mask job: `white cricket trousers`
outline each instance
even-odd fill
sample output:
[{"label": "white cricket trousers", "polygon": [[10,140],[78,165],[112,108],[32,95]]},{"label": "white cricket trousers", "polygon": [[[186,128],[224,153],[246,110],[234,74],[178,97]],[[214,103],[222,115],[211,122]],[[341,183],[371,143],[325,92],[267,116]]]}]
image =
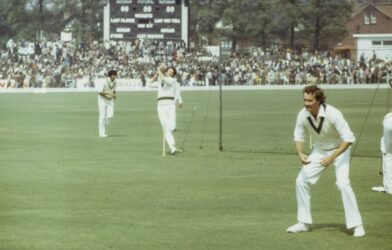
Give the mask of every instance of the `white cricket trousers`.
[{"label": "white cricket trousers", "polygon": [[172,115],[172,120],[170,126],[171,131],[173,132],[176,128],[176,108],[174,103],[174,111]]},{"label": "white cricket trousers", "polygon": [[392,194],[392,113],[388,113],[384,118],[383,125],[383,137],[381,141],[381,150],[383,158],[383,182],[385,190],[387,193]]},{"label": "white cricket trousers", "polygon": [[99,136],[105,136],[106,134],[106,129],[111,119],[114,115],[114,101],[112,100],[108,100],[98,95],[98,107],[99,115],[98,124],[99,132]]},{"label": "white cricket trousers", "polygon": [[[334,150],[328,151],[322,151],[315,148],[309,156],[310,163],[303,166],[296,180],[296,187],[297,207],[298,211],[297,218],[300,223],[312,224],[311,208],[310,203],[310,185],[316,184],[325,168],[320,163],[322,158],[324,158],[332,154]],[[344,209],[346,226],[349,229],[362,224],[362,219],[357,204],[355,196],[350,184],[349,173],[350,149],[348,149],[336,158],[334,162],[336,178],[336,184],[341,194]]]},{"label": "white cricket trousers", "polygon": [[164,100],[162,101],[158,101],[157,111],[158,113],[159,120],[161,124],[162,128],[165,138],[166,142],[169,147],[171,152],[177,151],[176,150],[175,140],[172,132],[173,124],[173,117],[175,114],[175,106],[174,101]]}]

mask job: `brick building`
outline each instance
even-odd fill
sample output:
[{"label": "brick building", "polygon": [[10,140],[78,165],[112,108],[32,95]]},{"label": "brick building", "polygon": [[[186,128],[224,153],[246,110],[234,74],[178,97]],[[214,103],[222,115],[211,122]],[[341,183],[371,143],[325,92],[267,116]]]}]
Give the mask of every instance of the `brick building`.
[{"label": "brick building", "polygon": [[[354,14],[345,25],[348,32],[347,36],[339,43],[334,47],[335,53],[341,54],[346,57],[351,59],[356,60],[358,56],[357,40],[354,36],[358,37],[358,35],[371,35],[382,36],[382,34],[389,36],[392,32],[392,4],[387,4],[377,5],[370,3],[355,12]],[[374,48],[369,47],[369,53],[373,53]]]}]

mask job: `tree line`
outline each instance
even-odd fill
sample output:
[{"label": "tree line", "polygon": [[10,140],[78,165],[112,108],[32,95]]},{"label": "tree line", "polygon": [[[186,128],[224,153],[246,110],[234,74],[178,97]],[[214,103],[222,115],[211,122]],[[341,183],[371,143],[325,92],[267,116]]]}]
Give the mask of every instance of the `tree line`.
[{"label": "tree line", "polygon": [[[209,39],[217,39],[218,36],[223,35],[232,41],[233,47],[239,44],[267,47],[277,43],[283,44],[287,47],[294,48],[304,46],[316,49],[322,49],[341,40],[346,35],[345,24],[352,13],[355,2],[339,0],[209,0],[190,0],[189,4],[190,14],[190,37],[192,42],[197,45],[202,37]],[[103,5],[107,4],[107,0],[7,0],[0,2],[0,39],[2,43],[11,37],[15,37],[19,39],[36,40],[43,36],[48,36],[52,34],[57,34],[63,29],[68,17],[74,20],[72,29],[75,36],[84,41],[93,39],[102,40]],[[216,25],[220,20],[225,27],[231,27],[225,30],[217,30]]]},{"label": "tree line", "polygon": [[106,3],[106,0],[4,0],[0,2],[0,42],[3,43],[10,38],[15,38],[18,40],[28,40],[32,41],[44,38],[52,38],[52,36],[57,35],[64,29],[66,24],[71,20],[73,20],[71,28],[76,37],[82,40],[101,39],[102,35],[102,30],[101,26],[103,17],[103,7]]},{"label": "tree line", "polygon": [[[232,0],[206,0],[204,1],[191,1],[192,21],[192,34],[196,40],[203,36],[210,38],[219,35],[223,35],[229,37],[232,41],[234,46],[240,42],[247,42],[257,46],[266,47],[278,43],[285,45],[286,47],[293,48],[304,46],[316,49],[321,49],[329,47],[330,45],[339,41],[347,34],[344,24],[351,16],[355,3],[351,1],[337,0],[245,0],[238,1]],[[215,25],[219,20],[223,21],[224,26],[232,28],[228,30],[217,31]]]}]

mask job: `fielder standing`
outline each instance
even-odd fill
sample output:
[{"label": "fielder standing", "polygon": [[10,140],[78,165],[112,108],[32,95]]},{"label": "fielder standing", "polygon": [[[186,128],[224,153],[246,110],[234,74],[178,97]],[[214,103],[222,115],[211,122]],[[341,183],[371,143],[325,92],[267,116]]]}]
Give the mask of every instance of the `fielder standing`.
[{"label": "fielder standing", "polygon": [[173,67],[169,67],[167,68],[163,65],[158,67],[157,72],[152,79],[153,82],[158,79],[158,86],[157,109],[158,115],[162,128],[166,142],[170,149],[170,153],[173,155],[180,151],[176,146],[174,137],[172,133],[173,125],[173,117],[175,120],[175,101],[176,93],[175,89],[177,85],[177,81],[175,77],[176,73],[176,69]]},{"label": "fielder standing", "polygon": [[113,117],[114,113],[114,99],[116,99],[116,88],[117,82],[116,84],[117,72],[114,70],[110,70],[108,73],[106,78],[97,80],[96,83],[98,94],[98,103],[99,119],[98,123],[99,131],[99,137],[103,138],[107,137],[107,127]]},{"label": "fielder standing", "polygon": [[[298,223],[288,228],[287,232],[294,233],[307,232],[312,222],[310,199],[311,199],[309,186],[315,184],[319,179],[323,171],[332,164],[335,166],[336,180],[336,184],[341,194],[344,209],[346,225],[347,229],[354,229],[353,237],[361,237],[365,236],[362,220],[357,204],[356,198],[351,186],[349,178],[350,147],[355,140],[355,138],[348,124],[340,111],[332,106],[325,103],[326,96],[324,94],[323,90],[316,86],[308,86],[303,89],[304,107],[298,114],[294,133],[297,155],[303,166],[296,180],[297,214]],[[304,153],[304,142],[307,135],[311,136],[313,140],[313,149],[309,156]]]},{"label": "fielder standing", "polygon": [[389,194],[392,194],[392,112],[387,114],[384,118],[383,123],[383,136],[381,140],[381,144],[382,160],[383,160],[382,164],[383,186],[379,187],[373,187],[372,190],[375,191],[381,192],[385,192]]},{"label": "fielder standing", "polygon": [[[174,90],[175,98],[174,100],[175,106],[178,102],[178,107],[181,108],[183,107],[183,103],[181,94],[180,90],[180,86],[178,82],[177,81]],[[171,131],[173,132],[176,131],[176,108],[173,117],[173,119],[171,127]]]}]

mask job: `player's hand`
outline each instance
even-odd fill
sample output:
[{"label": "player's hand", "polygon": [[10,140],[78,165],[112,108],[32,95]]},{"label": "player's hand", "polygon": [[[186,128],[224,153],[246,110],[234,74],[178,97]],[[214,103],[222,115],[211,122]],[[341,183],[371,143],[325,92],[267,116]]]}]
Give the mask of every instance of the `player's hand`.
[{"label": "player's hand", "polygon": [[321,160],[320,164],[324,167],[327,167],[333,163],[334,159],[334,158],[330,156],[322,159]]},{"label": "player's hand", "polygon": [[163,64],[162,64],[158,67],[158,71],[162,72],[163,74],[166,70],[166,66]]},{"label": "player's hand", "polygon": [[298,156],[299,159],[302,164],[306,165],[310,163],[311,161],[309,160],[308,156],[302,153],[299,153]]}]

